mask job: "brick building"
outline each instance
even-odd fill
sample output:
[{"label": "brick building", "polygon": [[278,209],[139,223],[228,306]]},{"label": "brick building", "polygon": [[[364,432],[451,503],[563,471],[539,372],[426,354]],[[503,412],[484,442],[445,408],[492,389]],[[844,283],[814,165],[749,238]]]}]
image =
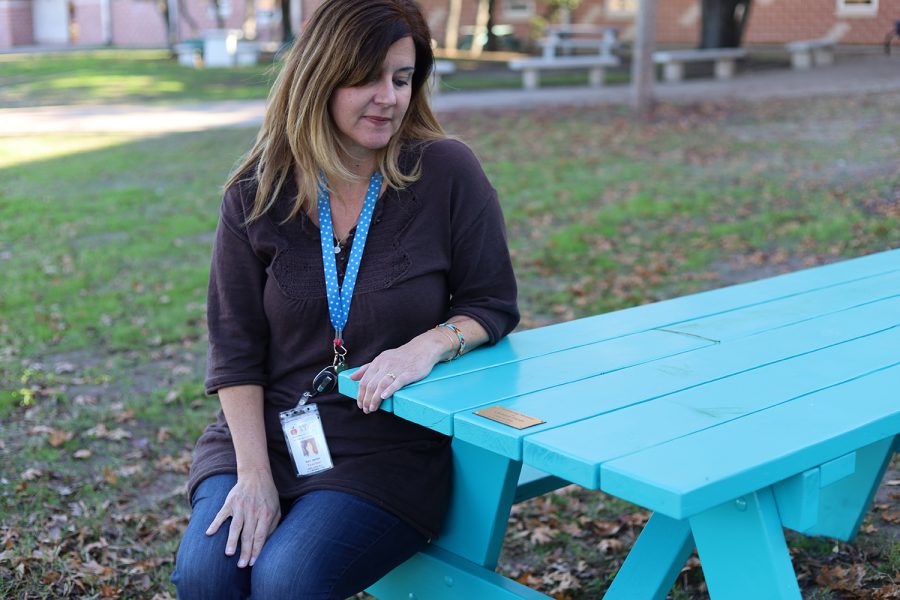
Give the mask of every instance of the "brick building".
[{"label": "brick building", "polygon": [[[746,44],[779,44],[802,39],[832,37],[841,44],[878,45],[900,17],[900,0],[752,0],[747,28],[744,38]],[[698,43],[700,35],[700,0],[657,0],[657,39],[660,44],[691,45]],[[584,0],[569,16],[569,22],[618,27],[621,39],[630,40],[633,36],[633,26],[638,0]],[[547,15],[546,2],[535,0],[495,0],[495,22],[512,26],[516,37],[527,40],[533,19]],[[451,0],[419,0],[425,9],[435,40],[444,41]],[[462,0],[459,20],[461,29],[472,26],[476,21],[477,1]]]},{"label": "brick building", "polygon": [[[177,31],[171,33],[179,40],[199,37],[203,30],[218,26],[213,0],[0,0],[0,49],[37,44],[67,46],[108,44],[118,46],[165,46],[167,41],[167,29],[158,5],[163,1],[177,17]],[[843,44],[878,45],[900,17],[900,0],[753,0],[745,38],[745,44],[781,44],[789,41],[829,36]],[[691,45],[699,40],[700,18],[700,0],[658,0],[658,40],[660,44]],[[567,18],[573,23],[616,26],[623,40],[631,39],[637,0],[584,0]],[[241,28],[248,10],[253,10],[257,18],[257,33],[261,39],[278,39],[281,19],[278,0],[218,0],[219,12],[225,28]],[[527,40],[532,34],[534,19],[547,14],[547,2],[540,0],[495,0],[495,22],[511,32],[518,40]],[[420,0],[436,40],[443,46],[454,0]],[[461,41],[474,29],[479,0],[459,0],[458,36]],[[292,0],[292,17],[296,28],[320,0]]]},{"label": "brick building", "polygon": [[[240,29],[244,23],[247,10],[254,10],[259,38],[269,40],[281,36],[279,0],[256,0],[250,3],[243,0],[218,0],[219,20],[212,0],[0,0],[0,49],[31,45],[67,47],[107,45],[126,47],[165,47],[169,37],[166,22],[160,9],[160,2],[176,15],[177,31],[173,31],[173,37],[179,41],[200,37],[203,30],[217,28],[220,20],[224,28]],[[293,0],[298,6],[301,0]]]}]

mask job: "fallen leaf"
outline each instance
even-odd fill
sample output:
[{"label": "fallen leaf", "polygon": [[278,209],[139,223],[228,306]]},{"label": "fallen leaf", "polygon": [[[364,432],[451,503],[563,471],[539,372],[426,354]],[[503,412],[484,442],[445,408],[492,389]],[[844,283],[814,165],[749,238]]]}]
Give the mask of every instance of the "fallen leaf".
[{"label": "fallen leaf", "polygon": [[520,584],[536,589],[540,586],[541,582],[540,578],[529,572],[528,572],[515,579]]},{"label": "fallen leaf", "polygon": [[53,429],[50,434],[49,443],[53,447],[58,447],[68,441],[72,439],[74,434],[63,430]]},{"label": "fallen leaf", "polygon": [[585,533],[582,528],[575,523],[565,523],[560,526],[560,530],[574,537],[582,537]]},{"label": "fallen leaf", "polygon": [[88,437],[92,437],[106,439],[114,441],[118,441],[132,437],[131,433],[123,429],[116,429],[110,430],[102,423],[84,432]]},{"label": "fallen leaf", "polygon": [[32,481],[43,476],[43,472],[39,469],[35,468],[30,468],[21,473],[20,478],[25,481]]},{"label": "fallen leaf", "polygon": [[73,363],[67,362],[60,362],[55,364],[55,372],[60,375],[65,374],[70,374],[76,372],[76,367]]},{"label": "fallen leaf", "polygon": [[594,521],[593,527],[599,536],[608,537],[616,535],[622,528],[622,523],[611,521]]},{"label": "fallen leaf", "polygon": [[123,477],[130,477],[141,472],[143,468],[141,464],[134,464],[121,467],[117,470],[116,474]]},{"label": "fallen leaf", "polygon": [[81,459],[85,459],[89,458],[92,454],[91,450],[86,448],[81,449],[77,450],[73,453],[74,458]]},{"label": "fallen leaf", "polygon": [[889,480],[884,483],[884,485],[889,486],[900,486],[900,479],[892,479],[894,480]]},{"label": "fallen leaf", "polygon": [[62,577],[62,576],[59,572],[50,570],[52,571],[45,572],[41,579],[41,580],[44,585],[52,585],[58,582]]},{"label": "fallen leaf", "polygon": [[865,576],[865,566],[857,564],[845,568],[838,565],[833,567],[823,566],[816,580],[818,585],[836,590],[851,592],[855,592],[862,589],[862,583]]},{"label": "fallen leaf", "polygon": [[609,539],[604,539],[599,542],[598,546],[600,553],[604,555],[621,551],[624,546],[623,542],[616,538],[607,538]]},{"label": "fallen leaf", "polygon": [[117,423],[123,423],[134,420],[134,411],[131,409],[129,409],[117,415],[115,419]]},{"label": "fallen leaf", "polygon": [[111,485],[115,485],[118,479],[117,475],[108,467],[104,466],[103,469],[104,480]]},{"label": "fallen leaf", "polygon": [[900,510],[886,510],[881,513],[881,518],[886,522],[892,524],[900,524]]},{"label": "fallen leaf", "polygon": [[81,569],[93,575],[100,576],[107,576],[113,573],[113,569],[109,567],[102,566],[94,560],[81,564]]},{"label": "fallen leaf", "polygon": [[547,543],[551,542],[553,540],[552,531],[549,527],[544,526],[540,526],[531,530],[529,538],[530,543],[535,545]]}]

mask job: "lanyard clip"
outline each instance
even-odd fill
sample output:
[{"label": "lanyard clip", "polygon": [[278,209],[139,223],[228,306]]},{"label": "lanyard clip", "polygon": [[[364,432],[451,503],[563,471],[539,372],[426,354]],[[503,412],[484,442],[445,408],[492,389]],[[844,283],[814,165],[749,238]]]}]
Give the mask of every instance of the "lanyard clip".
[{"label": "lanyard clip", "polygon": [[345,358],[348,352],[345,346],[342,337],[342,330],[336,330],[333,342],[334,348],[334,353],[333,366],[338,372],[344,370],[345,366]]}]

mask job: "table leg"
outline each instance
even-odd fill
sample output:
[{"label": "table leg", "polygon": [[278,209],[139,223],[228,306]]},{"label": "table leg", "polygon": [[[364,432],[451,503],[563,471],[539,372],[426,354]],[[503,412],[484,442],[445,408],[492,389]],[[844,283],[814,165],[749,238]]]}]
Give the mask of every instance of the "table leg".
[{"label": "table leg", "polygon": [[605,71],[603,67],[595,67],[590,69],[589,74],[589,87],[600,87],[604,85],[604,71]]},{"label": "table leg", "polygon": [[452,440],[454,469],[450,510],[441,533],[434,544],[478,565],[493,569],[497,563],[516,489],[522,463],[499,455],[455,438]]},{"label": "table leg", "polygon": [[756,600],[763,598],[770,600],[799,600],[801,596],[791,561],[773,494],[769,487],[693,516],[689,519],[711,599]]},{"label": "table leg", "polygon": [[677,82],[684,79],[684,67],[683,63],[672,62],[664,64],[663,73],[665,82]]},{"label": "table leg", "polygon": [[848,541],[855,537],[866,515],[892,457],[895,435],[858,450],[856,454],[856,468],[853,474],[827,486],[820,490],[819,501],[819,515],[816,525],[803,532],[808,535],[821,535]]},{"label": "table leg", "polygon": [[651,517],[623,564],[603,600],[630,600],[638,598],[649,600],[664,600],[678,574],[692,552],[694,545],[688,521],[672,519],[660,513],[654,513]]}]

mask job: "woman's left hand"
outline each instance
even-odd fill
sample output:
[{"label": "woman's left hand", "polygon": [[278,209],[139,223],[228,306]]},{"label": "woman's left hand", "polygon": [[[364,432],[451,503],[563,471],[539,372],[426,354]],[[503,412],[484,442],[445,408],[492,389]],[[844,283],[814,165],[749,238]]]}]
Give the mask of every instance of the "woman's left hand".
[{"label": "woman's left hand", "polygon": [[360,381],[357,403],[358,407],[367,414],[378,410],[382,401],[390,397],[398,390],[405,386],[423,379],[430,373],[433,367],[448,351],[449,344],[443,336],[433,330],[420,335],[401,347],[385,351],[350,376],[351,380]]}]

